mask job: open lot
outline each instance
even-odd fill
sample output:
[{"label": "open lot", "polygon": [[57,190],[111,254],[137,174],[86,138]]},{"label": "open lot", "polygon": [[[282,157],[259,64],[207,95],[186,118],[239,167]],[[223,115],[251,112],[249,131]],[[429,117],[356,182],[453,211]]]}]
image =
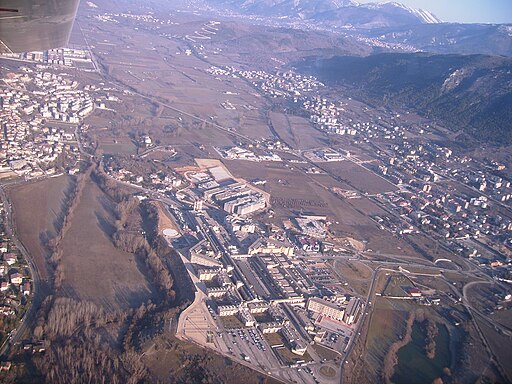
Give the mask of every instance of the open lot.
[{"label": "open lot", "polygon": [[478,315],[474,318],[477,322],[480,329],[484,335],[493,353],[504,370],[508,378],[512,378],[512,368],[509,363],[510,359],[510,339],[504,336],[493,328],[486,322],[482,320]]},{"label": "open lot", "polygon": [[341,354],[331,349],[325,347],[317,343],[315,343],[312,347],[315,351],[322,359],[326,359],[328,361],[333,361],[339,358],[340,358]]},{"label": "open lot", "polygon": [[179,232],[179,228],[172,217],[168,211],[161,202],[157,201],[152,202],[152,203],[158,211],[158,222],[157,226],[159,235],[162,232],[167,229],[174,230]]},{"label": "open lot", "polygon": [[309,121],[303,118],[295,116],[291,116],[283,113],[271,112],[270,111],[269,116],[272,125],[279,138],[291,148],[296,149],[305,149],[316,148],[325,145],[326,137],[324,134],[319,131],[314,129]]},{"label": "open lot", "polygon": [[13,186],[7,189],[8,194],[13,206],[13,215],[17,233],[20,239],[33,258],[42,278],[47,278],[48,274],[46,260],[47,251],[44,245],[44,240],[55,235],[62,220],[62,210],[66,197],[66,193],[72,186],[72,179],[67,176],[53,178],[21,185]]},{"label": "open lot", "polygon": [[322,168],[327,170],[332,174],[341,178],[341,180],[352,186],[358,190],[371,195],[374,194],[379,194],[397,190],[396,186],[395,186],[383,178],[361,166],[351,161],[346,160],[341,162],[323,163]]},{"label": "open lot", "polygon": [[506,301],[502,299],[508,292],[508,291],[497,285],[484,281],[480,284],[475,284],[468,289],[467,294],[467,298],[472,306],[482,312],[490,314],[489,318],[497,322],[510,329],[512,326],[512,304],[510,300]]},{"label": "open lot", "polygon": [[126,154],[131,155],[135,154],[137,149],[130,137],[117,137],[116,139],[104,138],[100,139],[99,149],[106,155],[115,155],[119,154],[122,155]]},{"label": "open lot", "polygon": [[409,278],[403,275],[399,275],[391,274],[382,293],[382,296],[403,297],[407,297],[409,295],[407,290],[413,288],[414,286]]},{"label": "open lot", "polygon": [[357,294],[362,295],[367,295],[370,284],[370,278],[372,275],[372,269],[366,265],[358,261],[354,260],[342,260],[334,262],[334,267],[339,276],[341,276]]},{"label": "open lot", "polygon": [[82,300],[88,300],[112,310],[123,308],[136,307],[153,296],[151,284],[146,280],[143,263],[132,254],[120,250],[113,245],[110,236],[113,230],[114,217],[112,212],[113,204],[94,182],[88,180],[84,188],[81,200],[74,213],[70,227],[62,241],[64,277],[61,294]]},{"label": "open lot", "polygon": [[235,316],[224,316],[219,318],[224,328],[229,330],[230,329],[238,329],[245,328],[244,324]]},{"label": "open lot", "polygon": [[281,383],[281,381],[265,376],[226,357],[192,343],[183,342],[167,335],[164,335],[155,342],[150,343],[144,349],[143,359],[149,368],[152,374],[164,382],[170,381],[185,382],[192,382],[200,378],[210,377],[208,372],[214,372],[217,377],[225,383],[233,383],[237,382],[251,384],[258,384],[264,382],[271,384]]},{"label": "open lot", "polygon": [[[281,164],[263,163],[257,163],[245,161],[225,161],[226,166],[234,176],[249,180],[257,178],[265,180],[268,182],[260,188],[271,195],[271,205],[275,209],[277,214],[284,217],[290,216],[290,212],[299,211],[303,209],[304,211],[327,212],[327,203],[321,199],[317,197],[315,192],[316,186],[312,183],[304,183],[303,176],[299,171],[288,169]],[[297,186],[299,182],[301,186],[300,190]]]}]

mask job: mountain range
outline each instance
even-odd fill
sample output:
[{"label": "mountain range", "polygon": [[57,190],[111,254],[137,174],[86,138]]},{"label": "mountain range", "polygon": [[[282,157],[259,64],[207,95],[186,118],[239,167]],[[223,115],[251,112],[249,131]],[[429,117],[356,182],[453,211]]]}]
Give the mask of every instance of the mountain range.
[{"label": "mountain range", "polygon": [[224,16],[243,16],[269,23],[274,26],[291,27],[295,29],[335,32],[349,38],[356,38],[360,43],[371,47],[379,52],[394,51],[411,52],[422,51],[436,53],[481,54],[512,56],[512,25],[444,23],[431,13],[425,10],[411,8],[397,2],[385,2],[361,4],[351,0],[194,0],[197,4],[207,5],[208,10]]},{"label": "mountain range", "polygon": [[324,27],[343,28],[360,28],[367,29],[429,23],[437,23],[441,21],[435,16],[427,11],[410,8],[395,2],[361,4],[351,0],[207,0],[208,4],[216,7],[220,7],[246,15],[251,15],[263,17],[296,19],[311,23],[322,23]]},{"label": "mountain range", "polygon": [[411,51],[422,51],[436,53],[480,54],[493,55],[512,56],[512,25],[480,24],[435,23],[437,24],[422,24],[408,25],[384,28],[376,28],[364,31],[358,31],[359,35],[372,40],[376,43],[392,45],[396,47]]}]

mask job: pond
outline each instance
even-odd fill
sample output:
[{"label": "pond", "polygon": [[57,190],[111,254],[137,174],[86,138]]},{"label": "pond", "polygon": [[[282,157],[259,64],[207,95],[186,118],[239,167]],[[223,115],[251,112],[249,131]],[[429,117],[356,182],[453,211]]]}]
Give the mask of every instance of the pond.
[{"label": "pond", "polygon": [[444,367],[450,367],[451,354],[450,353],[450,338],[448,330],[444,324],[436,323],[439,331],[436,340],[436,353],[434,359],[429,359],[426,355],[425,350],[426,322],[423,323],[415,322],[412,331],[412,341],[400,349],[397,355],[398,359],[398,363],[395,368],[395,372],[391,379],[394,384],[431,384],[434,379],[442,376]]}]

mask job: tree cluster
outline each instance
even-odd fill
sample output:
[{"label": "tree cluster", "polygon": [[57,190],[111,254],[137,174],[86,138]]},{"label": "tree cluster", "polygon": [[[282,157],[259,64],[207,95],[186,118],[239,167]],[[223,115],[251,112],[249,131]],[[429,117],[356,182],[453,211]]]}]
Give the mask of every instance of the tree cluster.
[{"label": "tree cluster", "polygon": [[122,384],[126,383],[135,384],[144,381],[148,375],[147,369],[137,356],[129,353],[119,355],[106,343],[101,341],[101,337],[97,334],[91,338],[81,335],[73,338],[65,343],[52,344],[51,348],[39,359],[36,359],[36,365],[44,374],[46,383],[80,383]]},{"label": "tree cluster", "polygon": [[166,265],[160,254],[153,249],[144,234],[142,227],[142,213],[139,201],[135,198],[126,194],[124,191],[120,190],[119,184],[111,180],[102,172],[95,173],[98,184],[116,203],[115,210],[117,219],[115,223],[115,231],[112,236],[112,240],[115,246],[124,251],[135,254],[147,267],[155,284],[166,299],[174,300],[175,294],[173,287],[173,280]]},{"label": "tree cluster", "polygon": [[89,328],[99,327],[104,325],[113,319],[103,309],[91,302],[85,301],[77,301],[70,298],[60,297],[55,299],[46,319],[46,323],[44,327],[46,337],[50,340],[54,340],[59,337],[68,337],[80,330],[86,331]]},{"label": "tree cluster", "polygon": [[49,347],[44,354],[33,355],[33,362],[44,378],[44,383],[129,383],[133,384],[144,382],[148,377],[148,372],[146,367],[132,351],[119,351],[114,348],[105,328],[111,324],[123,324],[126,320],[126,313],[108,313],[93,303],[85,301],[79,301],[69,298],[48,296],[43,303],[38,314],[37,325],[33,333],[36,338],[45,338],[49,343]]},{"label": "tree cluster", "polygon": [[438,334],[438,328],[436,322],[428,318],[426,321],[427,322],[426,327],[425,350],[426,356],[430,359],[434,359],[436,354],[436,342],[435,340]]},{"label": "tree cluster", "polygon": [[122,201],[129,196],[125,189],[121,188],[118,183],[114,180],[108,177],[100,168],[96,168],[92,174],[92,178],[104,193],[108,195],[113,201],[118,202]]}]

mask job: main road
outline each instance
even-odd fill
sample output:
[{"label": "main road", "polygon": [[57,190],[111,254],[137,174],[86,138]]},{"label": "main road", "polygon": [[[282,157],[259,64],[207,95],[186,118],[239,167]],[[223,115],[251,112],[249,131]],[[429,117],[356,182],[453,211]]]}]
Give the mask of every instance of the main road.
[{"label": "main road", "polygon": [[33,287],[32,302],[21,321],[18,327],[12,335],[0,348],[0,356],[7,352],[10,346],[20,342],[32,328],[32,325],[35,319],[38,308],[46,297],[51,291],[50,286],[50,282],[46,279],[42,277],[38,268],[31,256],[23,244],[18,238],[16,232],[13,219],[13,211],[12,206],[4,189],[6,184],[0,185],[0,199],[3,204],[5,212],[5,228],[7,234],[26,261],[32,277]]},{"label": "main road", "polygon": [[[371,283],[367,295],[365,307],[363,311],[355,329],[354,328],[353,336],[350,340],[340,367],[340,383],[343,383],[343,372],[346,364],[348,364],[348,359],[357,343],[358,336],[359,336],[366,320],[368,314],[371,314],[371,310],[372,300],[373,299],[375,286],[378,279],[378,274],[383,267],[379,266],[372,272]],[[368,316],[369,319],[371,320],[371,316]]]}]

